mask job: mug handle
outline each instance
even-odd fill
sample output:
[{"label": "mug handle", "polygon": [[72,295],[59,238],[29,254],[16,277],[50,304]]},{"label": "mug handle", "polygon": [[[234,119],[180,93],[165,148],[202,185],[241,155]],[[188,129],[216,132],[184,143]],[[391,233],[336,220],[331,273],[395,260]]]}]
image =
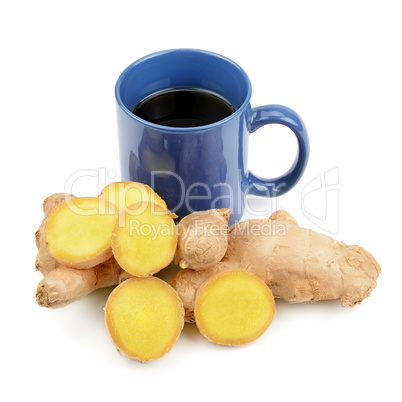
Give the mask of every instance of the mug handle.
[{"label": "mug handle", "polygon": [[268,124],[281,124],[290,128],[296,136],[298,143],[298,152],[294,163],[286,173],[273,179],[267,179],[259,177],[249,171],[246,177],[247,193],[250,194],[269,197],[276,197],[284,194],[290,190],[298,182],[306,167],[309,155],[309,141],[306,128],[300,116],[294,111],[286,106],[273,104],[259,107],[252,109],[250,134],[254,132],[261,127]]}]

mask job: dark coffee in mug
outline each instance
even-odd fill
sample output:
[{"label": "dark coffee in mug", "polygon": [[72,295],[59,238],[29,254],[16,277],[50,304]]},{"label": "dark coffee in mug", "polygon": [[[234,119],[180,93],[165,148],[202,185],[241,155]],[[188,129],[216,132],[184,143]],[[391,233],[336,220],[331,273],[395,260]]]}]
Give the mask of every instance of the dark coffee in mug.
[{"label": "dark coffee in mug", "polygon": [[134,107],[133,112],[135,115],[149,122],[164,126],[177,127],[195,127],[202,126],[214,123],[224,119],[234,113],[236,109],[231,103],[221,96],[211,91],[194,88],[179,88],[160,91],[147,97]]}]

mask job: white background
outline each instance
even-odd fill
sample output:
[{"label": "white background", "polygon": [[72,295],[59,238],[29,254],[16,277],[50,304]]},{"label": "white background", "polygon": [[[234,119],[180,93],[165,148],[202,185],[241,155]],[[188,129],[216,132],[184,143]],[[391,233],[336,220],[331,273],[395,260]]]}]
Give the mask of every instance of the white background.
[{"label": "white background", "polygon": [[[401,208],[402,28],[399,1],[221,1],[75,1],[36,1],[2,2],[0,13],[1,62],[0,66],[1,130],[2,289],[1,332],[2,400],[57,401],[106,400],[237,401],[266,400],[270,401],[401,400],[401,237]],[[311,140],[311,158],[304,177],[291,192],[275,201],[252,201],[255,209],[271,211],[277,207],[289,210],[302,225],[329,234],[348,243],[359,244],[372,252],[384,270],[371,297],[353,309],[341,308],[338,301],[303,306],[277,302],[277,315],[268,331],[251,345],[234,348],[218,346],[205,341],[194,325],[187,324],[177,344],[165,358],[144,365],[119,355],[105,332],[102,309],[110,289],[98,291],[66,308],[54,311],[38,307],[33,296],[41,275],[33,269],[35,256],[34,234],[42,218],[42,201],[47,195],[64,190],[64,184],[71,174],[83,169],[119,171],[115,115],[114,84],[121,71],[133,61],[151,52],[178,47],[191,47],[215,51],[235,60],[246,70],[253,84],[252,104],[282,103],[296,110],[305,120]],[[250,167],[258,174],[270,177],[286,170],[295,154],[295,141],[288,130],[270,125],[252,136],[250,147]],[[97,179],[88,177],[76,183],[75,195],[98,195]],[[307,189],[318,188],[320,179],[323,187],[306,195]],[[333,185],[326,194],[325,184]]]}]

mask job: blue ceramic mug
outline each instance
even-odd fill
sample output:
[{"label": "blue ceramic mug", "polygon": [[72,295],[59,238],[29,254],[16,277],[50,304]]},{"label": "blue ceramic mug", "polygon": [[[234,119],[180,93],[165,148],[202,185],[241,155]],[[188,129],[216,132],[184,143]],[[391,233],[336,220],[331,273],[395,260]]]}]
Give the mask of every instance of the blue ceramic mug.
[{"label": "blue ceramic mug", "polygon": [[[232,221],[239,221],[243,213],[246,194],[274,197],[284,194],[298,182],[307,164],[309,152],[309,142],[305,125],[296,112],[282,105],[270,105],[252,108],[250,104],[251,84],[247,75],[241,67],[226,57],[206,51],[193,49],[175,49],[159,52],[143,57],[126,68],[119,77],[115,89],[117,104],[117,118],[122,179],[142,182],[151,186],[167,203],[168,207],[182,217],[194,211],[216,208],[232,208]],[[196,127],[172,127],[155,124],[134,115],[132,111],[138,103],[148,96],[160,91],[177,88],[195,88],[214,92],[229,101],[236,110],[229,116],[212,124]],[[298,155],[288,172],[279,177],[268,179],[258,177],[248,170],[248,136],[262,126],[273,123],[285,125],[293,131],[298,141]]]}]

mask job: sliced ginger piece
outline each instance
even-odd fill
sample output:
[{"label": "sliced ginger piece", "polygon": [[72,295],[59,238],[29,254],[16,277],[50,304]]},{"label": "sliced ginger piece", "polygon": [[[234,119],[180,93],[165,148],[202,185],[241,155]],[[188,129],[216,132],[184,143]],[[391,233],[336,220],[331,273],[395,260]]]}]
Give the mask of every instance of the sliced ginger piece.
[{"label": "sliced ginger piece", "polygon": [[156,204],[149,202],[131,205],[121,212],[118,220],[115,226],[112,237],[112,248],[113,254],[119,264],[124,270],[132,275],[139,277],[146,277],[155,273],[166,267],[173,259],[176,250],[177,240],[176,227],[172,216],[169,211]]},{"label": "sliced ginger piece", "polygon": [[56,206],[47,218],[44,231],[49,254],[57,261],[63,265],[68,267],[82,269],[87,269],[107,260],[112,256],[111,245],[111,236],[118,215],[115,206],[105,200],[95,197],[77,197],[62,202]]},{"label": "sliced ginger piece", "polygon": [[255,275],[246,271],[236,270],[227,270],[213,275],[200,289],[196,298],[194,314],[197,326],[202,334],[210,341],[224,345],[242,345],[253,341],[264,333],[272,321],[275,314],[275,304],[273,296],[267,285]]},{"label": "sliced ginger piece", "polygon": [[161,279],[154,277],[136,278],[128,279],[113,290],[107,301],[105,309],[105,323],[109,334],[116,347],[130,358],[134,358],[144,362],[157,359],[169,352],[176,342],[184,325],[184,311],[182,303],[175,290]]},{"label": "sliced ginger piece", "polygon": [[118,210],[121,211],[130,205],[142,202],[152,202],[159,205],[167,211],[167,207],[165,201],[150,187],[142,183],[126,181],[111,183],[103,189],[99,197],[103,198],[117,206]]}]

